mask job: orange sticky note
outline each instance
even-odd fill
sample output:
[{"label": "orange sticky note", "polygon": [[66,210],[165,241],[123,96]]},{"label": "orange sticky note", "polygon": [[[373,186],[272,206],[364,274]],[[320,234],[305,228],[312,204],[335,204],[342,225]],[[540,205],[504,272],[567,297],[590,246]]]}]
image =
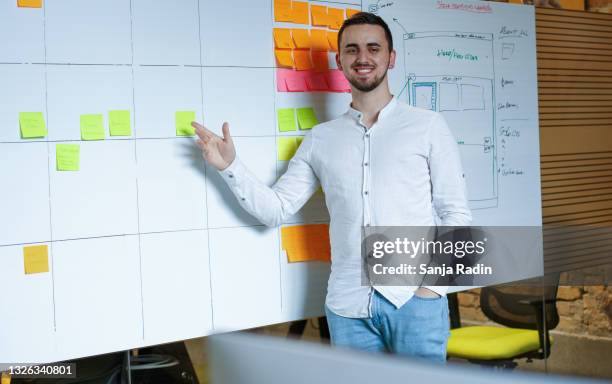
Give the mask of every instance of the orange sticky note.
[{"label": "orange sticky note", "polygon": [[287,254],[288,262],[321,261],[331,262],[331,255],[329,237],[329,229],[327,224],[313,224],[311,225],[302,225],[283,227],[281,229],[281,245]]},{"label": "orange sticky note", "polygon": [[292,22],[292,17],[291,0],[274,0],[274,11],[275,21],[280,22]]},{"label": "orange sticky note", "polygon": [[312,55],[313,66],[314,66],[315,71],[319,72],[323,72],[328,70],[329,66],[328,59],[328,53],[325,51],[312,51],[311,55]]},{"label": "orange sticky note", "polygon": [[17,0],[17,3],[18,7],[37,8],[42,8],[42,0]]},{"label": "orange sticky note", "polygon": [[294,44],[298,49],[310,49],[311,45],[310,36],[309,30],[305,29],[292,29],[291,32]]},{"label": "orange sticky note", "polygon": [[348,8],[346,10],[346,17],[347,19],[354,15],[355,14],[361,12],[361,10],[356,9],[352,9]]},{"label": "orange sticky note", "polygon": [[297,70],[309,70],[313,68],[313,65],[311,61],[310,54],[310,50],[299,50],[297,49],[293,51],[295,66]]},{"label": "orange sticky note", "polygon": [[292,2],[291,17],[291,22],[299,24],[304,24],[309,25],[309,15],[308,2],[294,1]]},{"label": "orange sticky note", "polygon": [[328,31],[327,34],[327,38],[329,46],[331,51],[338,52],[338,32],[334,32]]},{"label": "orange sticky note", "polygon": [[291,37],[291,30],[284,28],[274,28],[273,33],[275,45],[276,48],[284,49],[288,49],[295,48],[293,41]]},{"label": "orange sticky note", "polygon": [[339,30],[344,20],[344,14],[345,14],[343,9],[329,7],[327,10],[327,14],[328,26],[331,29]]},{"label": "orange sticky note", "polygon": [[329,45],[327,37],[327,31],[320,29],[313,29],[310,31],[311,43],[311,49],[319,51],[325,51],[329,50]]},{"label": "orange sticky note", "polygon": [[311,5],[311,25],[316,26],[324,26],[324,27],[328,26],[327,6]]},{"label": "orange sticky note", "polygon": [[275,49],[275,55],[278,65],[282,67],[293,68],[294,68],[294,62],[291,51],[290,49]]},{"label": "orange sticky note", "polygon": [[48,245],[38,245],[36,246],[26,246],[23,248],[24,264],[24,268],[25,274],[29,274],[42,273],[49,272],[48,253]]}]

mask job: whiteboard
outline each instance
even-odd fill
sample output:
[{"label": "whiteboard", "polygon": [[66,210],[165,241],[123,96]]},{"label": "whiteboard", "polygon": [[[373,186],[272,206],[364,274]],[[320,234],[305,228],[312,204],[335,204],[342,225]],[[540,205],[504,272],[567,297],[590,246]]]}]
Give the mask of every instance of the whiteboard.
[{"label": "whiteboard", "polygon": [[[0,272],[0,307],[0,363],[51,362],[198,337],[221,332],[322,315],[330,264],[319,262],[289,263],[280,242],[280,229],[266,228],[242,210],[216,171],[204,165],[191,137],[176,137],[175,111],[189,111],[218,133],[222,122],[228,119],[240,158],[264,183],[272,184],[285,170],[288,162],[276,160],[280,136],[304,135],[305,131],[278,132],[277,109],[313,107],[320,122],[342,115],[351,99],[348,92],[285,92],[280,89],[274,52],[273,28],[315,28],[275,20],[272,0],[235,0],[222,2],[207,0],[46,0],[41,8],[19,8],[14,0],[0,0]],[[459,142],[476,225],[541,225],[534,16],[533,8],[494,3],[414,0],[403,2],[311,1],[309,5],[370,10],[382,16],[391,26],[398,56],[397,67],[389,73],[392,92],[406,103],[443,112]],[[328,222],[323,194],[317,193],[299,213],[288,219],[285,225]],[[48,134],[43,138],[23,139],[20,134],[19,112],[43,112]],[[24,274],[24,246],[48,245],[48,273]],[[106,139],[82,142],[78,123],[82,114],[104,114]],[[56,170],[56,144],[80,144],[80,168],[77,173]],[[107,120],[111,110],[130,110],[131,136],[108,136]],[[334,53],[329,52],[329,68],[335,70]],[[479,57],[468,62],[466,54]]]}]

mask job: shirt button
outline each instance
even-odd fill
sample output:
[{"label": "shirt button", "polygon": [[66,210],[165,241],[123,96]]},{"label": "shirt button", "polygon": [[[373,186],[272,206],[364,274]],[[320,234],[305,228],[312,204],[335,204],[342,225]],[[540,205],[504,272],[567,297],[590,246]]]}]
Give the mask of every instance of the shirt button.
[{"label": "shirt button", "polygon": [[368,132],[365,136],[367,136],[365,137],[369,139],[370,135]]},{"label": "shirt button", "polygon": [[241,201],[245,201],[245,198],[241,198]]},{"label": "shirt button", "polygon": [[234,177],[233,174],[229,174],[228,176],[229,178],[233,178]]},{"label": "shirt button", "polygon": [[368,223],[367,222],[366,227],[370,227],[370,223]]},{"label": "shirt button", "polygon": [[364,165],[365,166],[367,167],[369,164],[368,162],[365,162]]},{"label": "shirt button", "polygon": [[367,195],[368,195],[368,191],[364,191],[364,194]]}]

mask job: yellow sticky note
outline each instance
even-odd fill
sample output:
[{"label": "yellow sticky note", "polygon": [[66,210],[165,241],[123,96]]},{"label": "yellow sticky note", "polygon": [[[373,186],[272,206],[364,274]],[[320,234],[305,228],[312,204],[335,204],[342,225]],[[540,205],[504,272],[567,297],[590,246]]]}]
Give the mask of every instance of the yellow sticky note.
[{"label": "yellow sticky note", "polygon": [[347,19],[354,15],[355,14],[361,12],[361,10],[356,9],[352,9],[348,8],[346,10],[346,17]]},{"label": "yellow sticky note", "polygon": [[42,8],[42,0],[17,0],[17,3],[18,7],[37,8]]},{"label": "yellow sticky note", "polygon": [[105,134],[102,114],[87,114],[80,116],[80,120],[81,140],[105,140]]},{"label": "yellow sticky note", "polygon": [[310,32],[311,42],[311,46],[312,50],[317,51],[329,51],[329,45],[327,35],[327,31],[322,29],[312,29]]},{"label": "yellow sticky note", "polygon": [[39,138],[47,136],[47,131],[44,118],[42,112],[19,112],[19,120],[21,136],[23,138]]},{"label": "yellow sticky note", "polygon": [[298,49],[308,49],[311,47],[309,30],[305,29],[292,29],[291,32],[294,44]]},{"label": "yellow sticky note", "polygon": [[282,108],[277,110],[277,114],[278,126],[280,132],[284,132],[295,131],[297,130],[296,126],[295,117],[295,109],[291,108]]},{"label": "yellow sticky note", "polygon": [[195,129],[191,126],[191,122],[196,120],[196,115],[195,111],[177,111],[175,114],[176,136],[195,136]]},{"label": "yellow sticky note", "polygon": [[29,274],[49,272],[48,253],[48,245],[38,245],[36,246],[25,246],[23,249],[24,262],[24,266],[25,274]]},{"label": "yellow sticky note", "polygon": [[313,127],[318,124],[318,120],[312,107],[305,108],[297,108],[297,117],[300,130],[307,130]]},{"label": "yellow sticky note", "polygon": [[297,143],[295,137],[291,136],[292,137],[278,137],[278,144],[277,159],[280,161],[289,161],[294,155],[297,149]]},{"label": "yellow sticky note", "polygon": [[331,51],[338,52],[338,32],[334,32],[328,31],[327,34],[327,38],[329,46]]},{"label": "yellow sticky note", "polygon": [[0,384],[10,384],[11,382],[11,377],[9,373],[7,372],[1,372],[0,375]]},{"label": "yellow sticky note", "polygon": [[274,28],[273,33],[275,45],[276,48],[285,49],[290,49],[295,47],[292,40],[291,35],[291,30],[286,28]]},{"label": "yellow sticky note", "polygon": [[291,22],[299,24],[309,24],[309,10],[307,2],[297,1],[292,1],[291,18]]},{"label": "yellow sticky note", "polygon": [[311,25],[316,26],[320,26],[327,27],[328,25],[327,6],[311,5]]},{"label": "yellow sticky note", "polygon": [[309,70],[313,68],[313,66],[310,55],[311,50],[301,50],[297,49],[293,51],[293,55],[295,66],[297,70]]},{"label": "yellow sticky note", "polygon": [[113,110],[109,112],[109,126],[110,136],[132,136],[130,110]]},{"label": "yellow sticky note", "polygon": [[77,144],[56,144],[56,167],[57,171],[79,171],[80,165],[80,146]]},{"label": "yellow sticky note", "polygon": [[289,49],[275,49],[275,55],[278,65],[282,67],[293,68],[294,68],[294,62],[291,50]]},{"label": "yellow sticky note", "polygon": [[331,29],[339,30],[343,23],[344,19],[344,9],[335,8],[329,7],[327,10],[327,15],[328,27]]},{"label": "yellow sticky note", "polygon": [[292,22],[292,17],[291,0],[274,0],[274,13],[275,21],[280,22]]}]

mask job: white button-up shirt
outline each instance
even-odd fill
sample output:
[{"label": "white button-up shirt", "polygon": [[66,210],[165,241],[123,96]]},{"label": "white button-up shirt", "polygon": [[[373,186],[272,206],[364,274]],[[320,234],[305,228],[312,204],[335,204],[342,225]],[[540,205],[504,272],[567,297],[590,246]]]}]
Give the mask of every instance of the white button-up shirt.
[{"label": "white button-up shirt", "polygon": [[[315,126],[305,137],[295,155],[290,161],[287,170],[272,187],[262,184],[237,157],[221,174],[244,209],[268,226],[277,226],[300,209],[321,184],[330,216],[330,234],[332,266],[326,301],[328,308],[338,315],[355,318],[371,317],[371,295],[374,288],[398,308],[408,301],[418,286],[383,286],[369,287],[362,284],[361,228],[365,226],[456,226],[469,225],[471,218],[457,145],[442,116],[438,113],[410,106],[394,98],[380,111],[377,122],[369,129],[363,124],[361,112],[351,108],[341,117]],[[442,295],[446,293],[448,287],[426,287]]]}]

